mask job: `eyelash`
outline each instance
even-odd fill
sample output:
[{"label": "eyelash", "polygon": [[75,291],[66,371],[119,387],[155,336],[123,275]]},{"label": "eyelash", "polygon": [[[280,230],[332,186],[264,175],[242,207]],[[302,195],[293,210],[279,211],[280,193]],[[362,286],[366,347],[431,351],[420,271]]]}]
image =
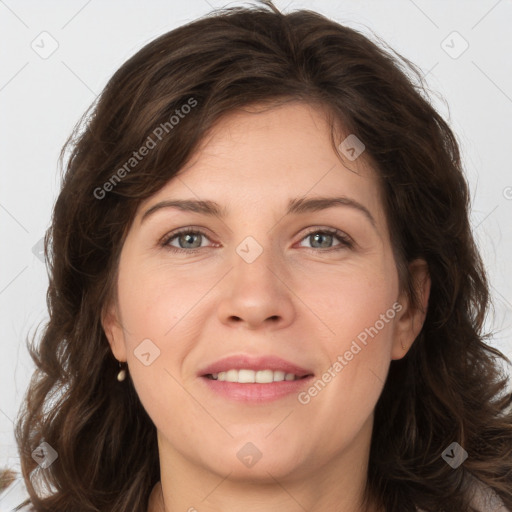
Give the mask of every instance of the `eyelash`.
[{"label": "eyelash", "polygon": [[[329,249],[307,248],[315,252],[327,252],[336,251],[344,249],[351,249],[355,246],[353,240],[347,235],[340,230],[329,228],[319,229],[317,228],[307,233],[300,241],[301,242],[313,234],[332,235],[342,243]],[[183,228],[166,235],[160,244],[165,249],[175,253],[195,253],[206,248],[202,247],[191,249],[186,249],[175,247],[168,244],[179,236],[185,234],[201,235],[208,239],[208,236],[203,231],[190,229],[191,228]]]}]

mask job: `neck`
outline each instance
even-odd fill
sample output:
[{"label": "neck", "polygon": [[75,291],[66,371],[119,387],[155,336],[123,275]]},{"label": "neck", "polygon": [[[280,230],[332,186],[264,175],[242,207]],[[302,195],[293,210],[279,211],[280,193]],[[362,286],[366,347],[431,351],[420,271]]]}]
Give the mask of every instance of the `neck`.
[{"label": "neck", "polygon": [[[172,512],[172,508],[166,507],[162,487],[160,480],[153,488],[149,499],[148,506],[148,512]],[[372,502],[372,504],[363,512],[386,512],[384,508],[380,507],[377,503]],[[194,509],[189,507],[188,512],[198,512]]]},{"label": "neck", "polygon": [[305,461],[298,465],[292,476],[288,475],[277,475],[276,468],[263,469],[251,479],[238,478],[228,471],[224,475],[216,473],[203,465],[196,465],[177,451],[159,435],[159,444],[161,475],[162,479],[153,488],[148,505],[148,512],[173,512],[179,510],[193,512],[229,512],[242,509],[246,512],[261,512],[262,504],[266,504],[266,509],[277,509],[281,512],[296,512],[298,508],[314,512],[329,510],[340,512],[383,512],[375,503],[364,509],[361,504],[366,483],[372,423],[369,422],[352,441],[344,453],[320,466],[317,461]]}]

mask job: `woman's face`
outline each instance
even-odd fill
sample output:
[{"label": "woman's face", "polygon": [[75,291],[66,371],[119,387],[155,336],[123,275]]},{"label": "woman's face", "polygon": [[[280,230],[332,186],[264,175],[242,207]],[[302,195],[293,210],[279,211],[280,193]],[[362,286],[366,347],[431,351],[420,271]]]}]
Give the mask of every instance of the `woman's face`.
[{"label": "woman's face", "polygon": [[[128,362],[129,372],[142,403],[158,430],[160,454],[175,469],[189,465],[232,478],[269,479],[305,478],[325,467],[333,468],[352,457],[355,462],[368,455],[374,408],[385,383],[390,361],[404,356],[420,329],[424,316],[411,310],[406,297],[399,294],[398,276],[376,175],[364,162],[364,152],[345,167],[331,148],[329,128],[322,113],[314,107],[294,102],[271,110],[233,113],[221,120],[187,167],[140,207],[122,249],[118,282],[118,303],[103,320],[115,357]],[[171,201],[186,201],[182,208],[164,205]],[[346,150],[353,159],[357,151]]]}]

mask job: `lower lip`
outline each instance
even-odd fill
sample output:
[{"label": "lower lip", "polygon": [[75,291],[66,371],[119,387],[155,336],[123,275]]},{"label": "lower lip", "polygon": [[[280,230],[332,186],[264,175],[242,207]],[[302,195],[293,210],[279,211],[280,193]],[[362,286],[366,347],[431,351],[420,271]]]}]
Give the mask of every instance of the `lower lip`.
[{"label": "lower lip", "polygon": [[258,383],[236,383],[211,379],[203,376],[201,378],[211,390],[224,397],[233,400],[242,402],[257,403],[270,402],[295,393],[299,393],[301,389],[309,385],[314,376],[309,376],[304,378],[292,381],[281,381],[264,384]]}]

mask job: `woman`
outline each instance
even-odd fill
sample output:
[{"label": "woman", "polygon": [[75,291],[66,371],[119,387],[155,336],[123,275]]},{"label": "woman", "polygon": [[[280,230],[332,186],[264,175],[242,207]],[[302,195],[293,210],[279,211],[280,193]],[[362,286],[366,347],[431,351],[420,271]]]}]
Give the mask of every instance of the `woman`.
[{"label": "woman", "polygon": [[45,244],[51,271],[49,293],[50,319],[39,347],[30,349],[37,367],[17,429],[23,472],[34,510],[69,511],[325,511],[474,511],[497,505],[512,508],[512,419],[510,390],[495,358],[509,359],[483,341],[482,326],[490,298],[485,273],[470,230],[467,187],[454,134],[404,71],[421,76],[413,64],[380,48],[359,33],[309,11],[283,15],[269,3],[261,8],[225,10],[169,32],[144,47],[115,73],[94,108],[67,143],[73,148]]}]

